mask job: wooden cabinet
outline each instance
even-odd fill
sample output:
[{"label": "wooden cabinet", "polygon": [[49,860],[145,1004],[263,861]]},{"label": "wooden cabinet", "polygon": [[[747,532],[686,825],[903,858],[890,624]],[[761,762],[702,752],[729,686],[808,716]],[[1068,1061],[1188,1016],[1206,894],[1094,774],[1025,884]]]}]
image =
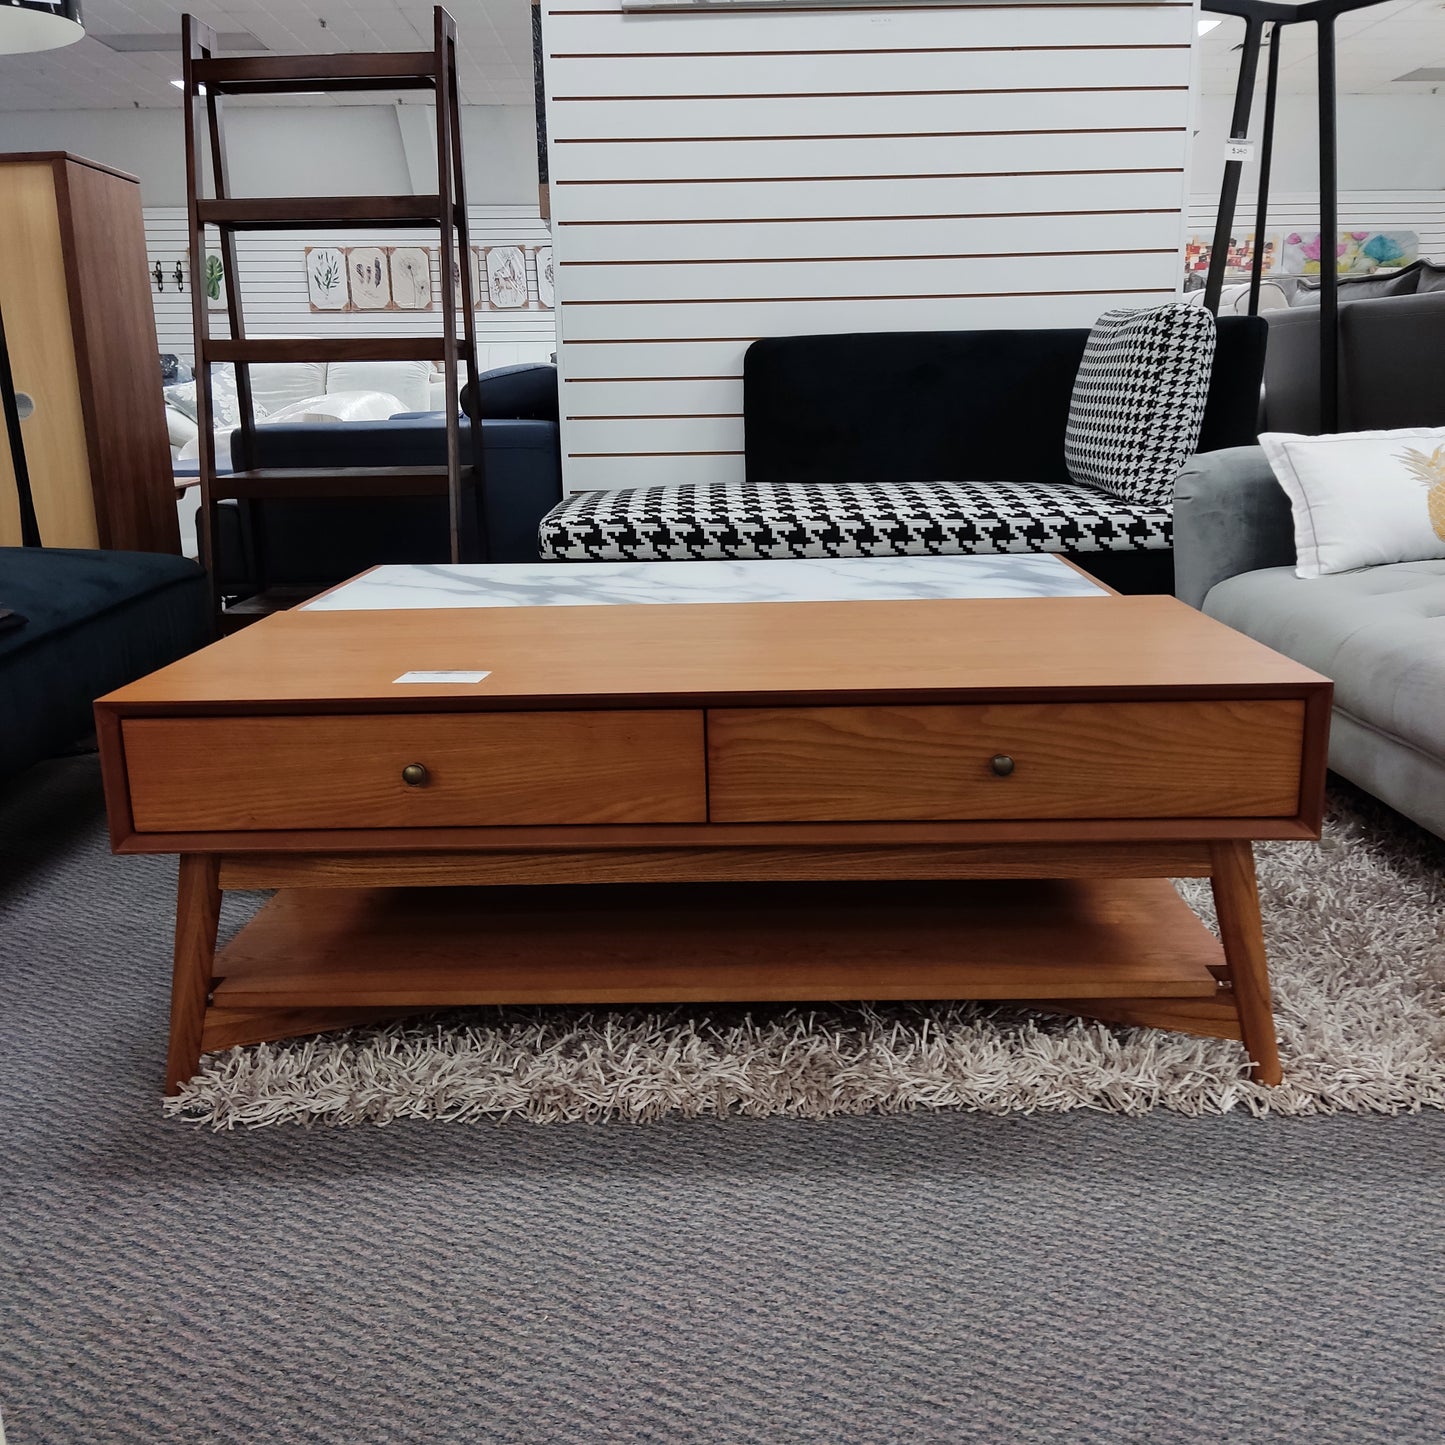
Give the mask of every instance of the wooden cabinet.
[{"label": "wooden cabinet", "polygon": [[[180,546],[138,181],[107,168],[62,153],[0,154],[0,300],[16,389],[34,403],[21,427],[40,539],[45,546],[179,552]],[[0,427],[0,545],[20,545],[20,511],[15,466],[4,431]]]}]

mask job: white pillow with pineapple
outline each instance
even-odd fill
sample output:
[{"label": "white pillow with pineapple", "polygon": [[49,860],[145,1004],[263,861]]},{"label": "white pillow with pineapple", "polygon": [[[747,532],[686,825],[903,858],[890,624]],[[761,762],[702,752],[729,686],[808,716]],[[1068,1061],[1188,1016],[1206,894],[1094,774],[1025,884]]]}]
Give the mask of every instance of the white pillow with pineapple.
[{"label": "white pillow with pineapple", "polygon": [[1258,438],[1274,472],[1290,500],[1294,519],[1299,577],[1312,577],[1390,563],[1445,558],[1445,427],[1423,427],[1314,436],[1267,432]]}]

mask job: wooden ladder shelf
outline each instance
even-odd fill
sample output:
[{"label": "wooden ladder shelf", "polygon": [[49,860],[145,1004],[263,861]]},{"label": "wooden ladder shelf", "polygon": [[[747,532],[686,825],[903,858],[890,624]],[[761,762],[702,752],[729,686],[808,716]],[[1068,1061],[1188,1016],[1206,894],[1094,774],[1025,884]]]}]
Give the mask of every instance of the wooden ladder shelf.
[{"label": "wooden ladder shelf", "polygon": [[[218,58],[216,32],[189,14],[182,19],[190,260],[193,279],[205,276],[207,227],[216,228],[226,285],[227,338],[212,338],[205,287],[193,283],[202,556],[208,568],[218,629],[226,632],[305,599],[305,588],[266,588],[262,555],[262,593],[228,607],[222,594],[216,557],[218,503],[290,498],[356,499],[445,495],[448,503],[447,554],[451,561],[486,560],[487,550],[480,415],[473,388],[466,399],[471,462],[461,465],[460,368],[464,360],[475,373],[477,344],[474,288],[457,90],[456,25],[450,13],[437,6],[433,51]],[[211,365],[229,362],[235,365],[240,457],[252,457],[255,426],[250,368],[253,363],[367,361],[428,360],[441,364],[446,378],[446,466],[432,467],[245,468],[221,477],[216,468]],[[439,231],[444,325],[438,337],[251,339],[246,335],[236,240],[238,231],[296,229],[311,226],[431,227]],[[231,194],[223,121],[223,97],[318,91],[430,90],[435,96],[438,176],[437,193],[413,196],[237,198]],[[448,278],[458,275],[463,332],[459,338]],[[208,151],[211,195],[207,195],[203,154]]]}]

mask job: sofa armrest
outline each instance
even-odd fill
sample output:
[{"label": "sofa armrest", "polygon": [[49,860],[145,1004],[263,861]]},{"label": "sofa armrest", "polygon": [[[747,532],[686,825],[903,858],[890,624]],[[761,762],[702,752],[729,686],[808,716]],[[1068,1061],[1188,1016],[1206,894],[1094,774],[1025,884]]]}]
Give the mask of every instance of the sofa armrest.
[{"label": "sofa armrest", "polygon": [[1292,513],[1288,499],[1259,447],[1238,447],[1194,456],[1177,479],[1174,512],[1174,550],[1176,595],[1198,609],[1216,583],[1239,574],[1270,567],[1295,565],[1296,556]]}]

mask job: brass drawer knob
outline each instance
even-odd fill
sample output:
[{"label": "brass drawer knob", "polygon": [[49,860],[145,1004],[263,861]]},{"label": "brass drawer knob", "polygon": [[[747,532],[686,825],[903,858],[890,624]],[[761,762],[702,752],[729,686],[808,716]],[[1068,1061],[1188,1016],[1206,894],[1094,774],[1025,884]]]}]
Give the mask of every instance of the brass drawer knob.
[{"label": "brass drawer knob", "polygon": [[418,763],[413,763],[404,767],[402,771],[402,779],[407,786],[418,787],[427,783],[429,779],[428,769],[423,765]]},{"label": "brass drawer knob", "polygon": [[990,764],[993,773],[1000,777],[1007,777],[1015,771],[1015,762],[1011,756],[1004,754],[998,754],[991,759]]}]

